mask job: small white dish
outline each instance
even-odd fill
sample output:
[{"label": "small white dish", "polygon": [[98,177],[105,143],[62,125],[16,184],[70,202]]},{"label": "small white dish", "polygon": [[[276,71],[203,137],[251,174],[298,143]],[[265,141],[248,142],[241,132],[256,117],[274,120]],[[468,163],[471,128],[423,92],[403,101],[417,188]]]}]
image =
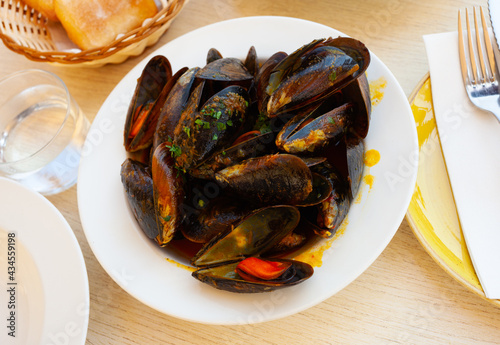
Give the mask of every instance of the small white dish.
[{"label": "small white dish", "polygon": [[168,43],[148,56],[129,72],[115,88],[101,107],[88,134],[80,167],[78,186],[78,200],[82,224],[89,243],[95,255],[109,275],[125,290],[143,303],[164,313],[190,321],[214,324],[249,324],[277,319],[302,311],[327,299],[349,284],[371,265],[389,243],[403,219],[415,186],[418,157],[418,142],[412,113],[405,95],[393,75],[374,54],[367,72],[369,81],[385,80],[384,98],[373,110],[370,131],[365,142],[366,150],[377,150],[381,157],[379,163],[364,172],[374,178],[372,183],[361,186],[361,194],[351,208],[345,230],[323,254],[321,267],[315,267],[315,273],[308,281],[293,287],[262,294],[238,294],[217,290],[192,278],[189,270],[166,260],[180,261],[178,257],[147,239],[129,210],[120,178],[120,166],[126,158],[123,142],[124,121],[137,80],[147,62],[155,55],[162,54],[169,59],[174,72],[182,67],[204,66],[209,48],[217,48],[224,56],[244,59],[250,46],[254,45],[260,58],[265,59],[280,50],[290,53],[314,39],[342,35],[333,28],[304,20],[282,17],[249,17],[221,22],[193,31]]},{"label": "small white dish", "polygon": [[43,196],[9,179],[0,178],[0,269],[1,300],[5,302],[2,316],[4,326],[0,335],[0,344],[84,344],[87,332],[89,312],[89,287],[84,259],[77,240],[70,226],[60,212]]}]

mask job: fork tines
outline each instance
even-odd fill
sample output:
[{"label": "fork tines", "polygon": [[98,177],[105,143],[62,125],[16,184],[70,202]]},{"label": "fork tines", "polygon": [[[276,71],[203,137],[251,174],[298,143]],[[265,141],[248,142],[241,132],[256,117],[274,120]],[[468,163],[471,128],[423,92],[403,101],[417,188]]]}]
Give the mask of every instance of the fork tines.
[{"label": "fork tines", "polygon": [[[475,6],[473,11],[475,31],[476,48],[473,42],[468,10],[465,10],[468,47],[470,62],[470,66],[467,62],[466,53],[462,29],[461,12],[459,9],[458,18],[459,52],[463,79],[466,85],[477,85],[490,82],[494,82],[496,77],[495,74],[496,69],[493,50],[484,14],[482,7],[480,7],[480,13],[482,25],[482,30],[480,30],[477,17]],[[481,39],[480,31],[483,33],[484,39]],[[479,62],[479,68],[476,62],[477,55]],[[484,53],[485,51],[488,59],[484,59]]]}]

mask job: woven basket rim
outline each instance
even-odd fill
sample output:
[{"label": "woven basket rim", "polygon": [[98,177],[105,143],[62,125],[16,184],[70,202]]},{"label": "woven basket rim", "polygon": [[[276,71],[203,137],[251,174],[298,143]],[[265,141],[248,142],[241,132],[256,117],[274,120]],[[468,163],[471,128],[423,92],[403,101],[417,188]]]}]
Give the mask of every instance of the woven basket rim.
[{"label": "woven basket rim", "polygon": [[[140,42],[165,26],[168,26],[173,19],[180,13],[187,0],[169,0],[166,6],[161,9],[157,14],[148,20],[143,25],[124,34],[112,42],[105,46],[77,52],[61,51],[42,51],[21,45],[15,41],[11,37],[0,31],[0,37],[6,46],[13,51],[21,54],[34,61],[55,62],[65,64],[76,64],[86,62],[97,61],[111,56],[122,50]],[[42,14],[38,14],[44,23],[48,20]]]}]

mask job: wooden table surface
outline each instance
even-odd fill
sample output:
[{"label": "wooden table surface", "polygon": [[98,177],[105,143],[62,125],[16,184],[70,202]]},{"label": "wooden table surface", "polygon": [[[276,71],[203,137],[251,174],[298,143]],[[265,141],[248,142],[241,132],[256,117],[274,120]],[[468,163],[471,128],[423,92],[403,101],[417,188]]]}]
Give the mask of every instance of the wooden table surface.
[{"label": "wooden table surface", "polygon": [[[408,224],[403,220],[395,236],[377,260],[356,280],[340,292],[316,306],[298,314],[274,321],[252,325],[234,326],[218,326],[190,323],[158,312],[142,304],[119,287],[105,272],[94,256],[85,237],[78,215],[76,186],[67,191],[48,198],[65,216],[77,237],[85,258],[90,286],[90,310],[87,344],[331,344],[341,343],[354,344],[485,344],[500,343],[500,309],[466,289],[439,267],[418,242]],[[422,35],[456,30],[457,9],[475,5],[487,6],[487,1],[419,0],[352,0],[348,1],[276,0],[190,0],[167,32],[155,46],[146,50],[143,55],[128,60],[122,64],[93,69],[59,67],[30,61],[0,45],[0,78],[14,71],[29,68],[40,68],[53,71],[66,82],[71,93],[89,119],[93,120],[101,105],[118,82],[145,56],[161,45],[181,35],[205,25],[232,18],[260,15],[275,15],[296,17],[325,24],[363,41],[393,71],[407,96],[428,70],[427,60]]]}]

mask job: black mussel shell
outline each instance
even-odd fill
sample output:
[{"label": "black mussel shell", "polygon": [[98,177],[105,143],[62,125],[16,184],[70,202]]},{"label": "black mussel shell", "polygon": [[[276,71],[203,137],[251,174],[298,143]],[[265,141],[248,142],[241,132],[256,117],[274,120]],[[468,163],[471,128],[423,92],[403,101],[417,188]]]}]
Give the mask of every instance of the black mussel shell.
[{"label": "black mussel shell", "polygon": [[212,156],[203,163],[198,166],[191,169],[190,174],[195,177],[206,179],[215,179],[215,173],[222,169],[239,163],[247,159],[253,158],[264,155],[270,154],[276,151],[276,147],[274,143],[274,133],[268,132],[254,137],[218,152]]},{"label": "black mussel shell", "polygon": [[191,263],[197,267],[208,267],[241,260],[246,257],[258,255],[272,247],[296,227],[300,219],[300,213],[297,208],[290,206],[283,205],[259,209],[253,212],[248,216],[242,220],[229,231],[218,235],[209,242],[192,258]]},{"label": "black mussel shell", "polygon": [[169,143],[166,142],[159,145],[154,151],[151,166],[155,208],[159,230],[157,241],[161,246],[165,246],[173,239],[183,220],[182,208],[181,208],[184,198],[183,180],[174,164]]},{"label": "black mussel shell", "polygon": [[311,171],[303,161],[297,156],[288,154],[276,154],[258,157],[246,160],[238,164],[231,166],[219,171],[215,174],[216,180],[224,186],[229,192],[244,198],[249,201],[257,205],[298,204],[305,200],[312,190],[312,178]]},{"label": "black mussel shell", "polygon": [[198,105],[200,100],[203,84],[200,84],[193,92],[174,132],[174,146],[179,149],[176,158],[176,165],[188,173],[191,168],[200,164],[216,152],[226,147],[235,139],[241,126],[244,122],[248,105],[248,94],[246,89],[235,85],[227,87],[211,97],[207,102],[198,109]]},{"label": "black mussel shell", "polygon": [[326,178],[330,184],[332,189],[329,197],[317,206],[318,212],[316,222],[318,228],[314,229],[316,233],[320,236],[327,238],[331,237],[336,231],[347,215],[350,205],[351,200],[349,196],[349,186],[347,181],[343,179],[338,170],[327,162],[313,167],[310,170]]},{"label": "black mussel shell", "polygon": [[[195,80],[195,74],[200,68],[196,67],[188,70],[184,68],[178,71],[172,79],[176,79],[176,82],[173,86],[161,110],[158,120],[156,130],[154,135],[153,150],[160,144],[167,141],[171,141],[174,136],[174,130],[178,122],[185,107]],[[183,74],[175,78],[175,77],[179,73]]]},{"label": "black mussel shell", "polygon": [[231,227],[234,224],[239,222],[248,215],[251,211],[247,206],[240,201],[225,197],[219,197],[210,201],[199,213],[196,218],[191,220],[190,224],[183,226],[182,231],[184,237],[195,243],[204,243],[208,242],[213,238],[221,233],[227,232]]},{"label": "black mussel shell", "polygon": [[125,123],[124,138],[124,146],[127,151],[132,152],[148,147],[152,144],[153,138],[161,108],[167,97],[170,90],[171,84],[167,87],[168,82],[172,77],[172,72],[170,64],[167,58],[159,55],[152,58],[145,67],[139,79],[131,102],[129,106]]},{"label": "black mussel shell", "polygon": [[155,239],[158,235],[158,229],[154,205],[153,190],[153,185],[150,168],[146,165],[140,162],[130,159],[126,159],[121,167],[121,180],[126,193],[128,202],[136,219],[144,233],[151,239]]},{"label": "black mussel shell", "polygon": [[272,281],[252,282],[242,279],[235,271],[238,262],[215,267],[201,269],[192,273],[192,276],[205,283],[218,289],[238,293],[258,293],[272,291],[281,288],[295,285],[300,283],[312,276],[314,270],[309,264],[298,261],[280,259],[282,260],[272,259],[275,261],[287,261],[292,263],[294,275],[283,280],[278,279]]}]

